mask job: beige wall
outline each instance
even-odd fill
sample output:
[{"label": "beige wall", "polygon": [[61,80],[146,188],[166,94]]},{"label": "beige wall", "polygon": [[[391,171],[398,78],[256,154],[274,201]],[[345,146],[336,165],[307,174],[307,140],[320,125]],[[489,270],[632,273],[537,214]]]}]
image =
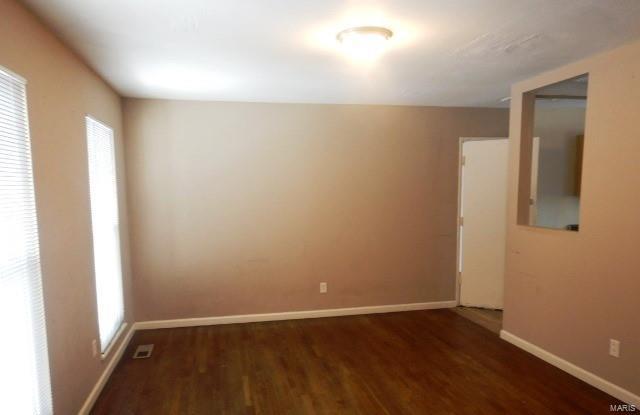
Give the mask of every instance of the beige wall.
[{"label": "beige wall", "polygon": [[[458,138],[462,136],[507,136],[507,110],[495,109],[469,109],[369,106],[217,103],[126,99],[125,103],[126,149],[135,293],[136,320],[166,319],[451,300],[455,297],[456,218]],[[328,294],[319,295],[319,282],[328,282]]]},{"label": "beige wall", "polygon": [[[34,176],[38,214],[43,282],[53,394],[54,411],[58,414],[72,414],[78,411],[107,363],[92,357],[92,340],[98,338],[97,316],[93,274],[84,115],[91,114],[113,127],[117,137],[120,178],[124,175],[121,153],[121,107],[118,95],[56,39],[34,16],[13,0],[0,0],[0,64],[27,79],[28,106],[32,143]],[[125,204],[124,181],[119,179],[122,228],[121,232],[124,263],[126,314],[127,321],[132,322]]]},{"label": "beige wall", "polygon": [[[640,42],[549,72],[515,85],[512,90],[510,181],[504,326],[506,330],[636,394],[640,394],[640,268],[638,249],[640,245],[640,161],[640,125],[638,119],[640,105]],[[521,127],[527,128],[525,119],[521,121],[522,92],[587,72],[590,76],[585,137],[579,232],[539,229],[516,225],[517,207],[517,183]],[[621,340],[621,354],[618,359],[608,355],[609,338]]]}]

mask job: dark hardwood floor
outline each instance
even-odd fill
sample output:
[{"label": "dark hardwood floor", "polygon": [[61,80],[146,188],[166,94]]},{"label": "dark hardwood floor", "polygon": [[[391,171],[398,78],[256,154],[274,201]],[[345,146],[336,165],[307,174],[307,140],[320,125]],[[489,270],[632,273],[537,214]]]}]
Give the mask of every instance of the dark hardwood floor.
[{"label": "dark hardwood floor", "polygon": [[[364,414],[368,415],[383,414],[519,414],[609,414],[609,404],[618,403],[615,399],[498,338],[495,334],[449,310],[431,310],[373,315],[143,331],[137,332],[93,409],[93,414]],[[136,345],[155,343],[154,355],[149,359],[131,360]]]}]

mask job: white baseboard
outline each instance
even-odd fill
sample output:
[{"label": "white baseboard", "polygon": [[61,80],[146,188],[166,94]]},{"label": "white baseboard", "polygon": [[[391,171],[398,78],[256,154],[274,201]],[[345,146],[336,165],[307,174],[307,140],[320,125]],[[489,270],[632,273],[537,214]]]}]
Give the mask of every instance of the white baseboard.
[{"label": "white baseboard", "polygon": [[114,353],[111,359],[104,369],[102,374],[95,385],[78,413],[80,415],[88,415],[90,412],[94,404],[116,366],[119,362],[135,331],[135,324],[133,324],[127,332],[125,336],[120,343],[117,349],[113,350]]},{"label": "white baseboard", "polygon": [[633,393],[602,378],[563,359],[505,330],[501,330],[500,337],[504,340],[520,348],[553,365],[581,380],[599,389],[620,400],[640,408],[640,396]]},{"label": "white baseboard", "polygon": [[355,315],[384,313],[445,308],[456,307],[456,300],[447,301],[416,303],[389,305],[346,308],[299,311],[258,314],[238,315],[180,319],[147,321],[137,322],[133,325],[136,330],[141,330],[199,326],[242,323],[285,320],[303,319]]}]

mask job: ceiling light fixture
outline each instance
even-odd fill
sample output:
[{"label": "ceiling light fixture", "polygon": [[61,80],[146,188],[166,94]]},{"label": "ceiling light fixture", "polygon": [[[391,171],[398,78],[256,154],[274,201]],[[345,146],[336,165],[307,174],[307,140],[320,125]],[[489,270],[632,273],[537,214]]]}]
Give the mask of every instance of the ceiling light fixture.
[{"label": "ceiling light fixture", "polygon": [[336,37],[343,47],[347,55],[352,58],[359,61],[365,61],[369,62],[374,60],[381,56],[386,49],[387,41],[393,36],[393,32],[387,28],[374,26],[360,26],[346,29],[338,33]]}]

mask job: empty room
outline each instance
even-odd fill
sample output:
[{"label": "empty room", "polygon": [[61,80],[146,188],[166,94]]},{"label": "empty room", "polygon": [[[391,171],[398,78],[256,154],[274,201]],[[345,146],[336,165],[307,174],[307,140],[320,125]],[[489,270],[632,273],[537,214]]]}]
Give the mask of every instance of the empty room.
[{"label": "empty room", "polygon": [[634,0],[0,0],[0,415],[423,414],[427,415],[640,413],[640,1]]}]

